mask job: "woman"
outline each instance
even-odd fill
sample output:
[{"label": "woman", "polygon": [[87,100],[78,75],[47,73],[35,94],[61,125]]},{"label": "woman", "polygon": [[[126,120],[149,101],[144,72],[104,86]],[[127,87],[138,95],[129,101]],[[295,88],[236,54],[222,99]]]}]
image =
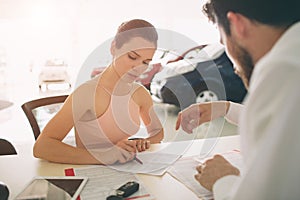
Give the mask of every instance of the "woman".
[{"label": "woman", "polygon": [[[142,86],[133,81],[147,69],[157,47],[157,33],[153,25],[146,21],[137,19],[121,24],[113,41],[110,50],[113,57],[113,61],[100,75],[77,88],[66,100],[63,106],[60,110],[48,123],[38,138],[34,146],[34,156],[54,162],[78,164],[112,164],[116,162],[124,163],[134,158],[136,151],[143,151],[149,148],[150,143],[159,143],[163,138],[163,129],[161,124],[153,109],[153,103],[149,92]],[[136,133],[140,127],[140,118],[146,127],[149,137],[145,139],[131,140],[127,139]],[[75,131],[76,147],[71,146],[62,142],[65,137],[74,126]]]}]

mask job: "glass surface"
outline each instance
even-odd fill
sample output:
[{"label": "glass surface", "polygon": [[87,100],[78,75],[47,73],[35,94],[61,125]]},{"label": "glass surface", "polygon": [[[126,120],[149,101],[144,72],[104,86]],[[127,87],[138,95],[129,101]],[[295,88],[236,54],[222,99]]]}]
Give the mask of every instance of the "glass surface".
[{"label": "glass surface", "polygon": [[28,185],[26,187],[16,198],[18,200],[33,200],[37,199],[42,200],[71,200],[76,199],[77,195],[78,196],[86,182],[85,178],[77,178],[69,177],[71,178],[66,177],[60,178],[57,177],[53,178],[43,177],[45,178],[37,178],[35,179]]},{"label": "glass surface", "polygon": [[48,122],[59,110],[61,108],[63,104],[61,103],[56,103],[58,104],[53,104],[45,106],[40,107],[33,110],[33,112],[37,120],[38,125],[41,131],[42,131],[45,126]]}]

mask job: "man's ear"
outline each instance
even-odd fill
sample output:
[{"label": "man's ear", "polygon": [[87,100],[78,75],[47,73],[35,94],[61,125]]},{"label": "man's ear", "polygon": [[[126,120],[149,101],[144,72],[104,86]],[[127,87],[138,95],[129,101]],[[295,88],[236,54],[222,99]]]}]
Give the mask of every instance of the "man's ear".
[{"label": "man's ear", "polygon": [[241,39],[246,38],[249,32],[249,19],[242,15],[237,13],[232,12],[228,12],[227,15],[227,17],[230,23],[231,30],[231,34],[236,36],[236,37]]},{"label": "man's ear", "polygon": [[116,48],[116,43],[114,39],[111,44],[110,51],[112,56],[116,55],[115,54]]}]

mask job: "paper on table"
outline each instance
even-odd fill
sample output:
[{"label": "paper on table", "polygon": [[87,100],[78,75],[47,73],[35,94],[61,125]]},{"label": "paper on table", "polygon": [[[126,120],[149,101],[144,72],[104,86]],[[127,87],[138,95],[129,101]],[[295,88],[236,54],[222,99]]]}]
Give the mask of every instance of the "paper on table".
[{"label": "paper on table", "polygon": [[167,172],[175,178],[182,183],[188,188],[194,192],[197,196],[202,198],[203,199],[212,199],[213,197],[212,193],[203,187],[195,180],[194,176],[196,173],[196,168],[199,164],[200,163],[193,158],[195,157],[186,157],[179,159],[175,164],[168,168]]},{"label": "paper on table", "polygon": [[183,154],[191,145],[193,141],[189,141],[187,142],[172,142],[167,144],[162,148],[154,152],[154,151],[150,152],[148,151],[137,153],[137,158],[143,162],[143,164],[141,164],[135,160],[128,162],[124,164],[115,164],[110,166],[116,170],[135,173],[140,173],[154,175],[158,175],[158,176],[162,175],[166,172],[167,168],[177,161]]},{"label": "paper on table", "polygon": [[167,168],[177,160],[181,155],[168,154],[160,153],[146,152],[142,152],[144,153],[138,153],[137,155],[138,159],[142,161],[144,163],[142,164],[141,164],[135,160],[122,164],[116,164],[109,166],[119,171],[122,171],[134,173],[140,173],[154,175],[162,175],[166,172]]},{"label": "paper on table", "polygon": [[109,166],[109,167],[119,171],[135,173],[140,173],[153,175],[157,175],[159,176],[164,174],[169,166],[173,164],[177,160],[181,157],[184,152],[190,147],[193,141],[186,142],[173,142],[164,144],[164,146],[155,151],[148,151],[137,153],[136,157],[140,160],[143,164],[134,159],[126,163],[120,164],[114,164]]},{"label": "paper on table", "polygon": [[[239,150],[232,150],[221,154],[226,160],[230,161],[231,164],[236,167],[240,170],[240,173],[243,173],[243,162],[242,155]],[[200,163],[204,163],[207,158],[203,159],[198,159],[198,157],[193,158],[196,160]]]},{"label": "paper on table", "polygon": [[[185,157],[178,160],[175,164],[168,168],[167,172],[175,178],[181,182],[188,188],[194,192],[197,196],[202,198],[203,199],[212,199],[213,197],[212,193],[203,187],[195,180],[194,176],[197,172],[196,171],[196,166],[197,166],[205,161],[205,159],[203,159],[199,161],[197,156],[193,156],[189,157]],[[235,166],[242,172],[242,157],[239,151],[235,150],[234,150],[221,154],[221,155]]]},{"label": "paper on table", "polygon": [[147,195],[144,197],[139,197],[138,200],[147,200],[154,199],[154,197],[148,193],[148,192],[141,182],[137,178],[134,174],[125,172],[120,172],[105,166],[91,166],[93,167],[75,168],[74,171],[76,176],[82,176],[90,178],[85,187],[81,193],[80,196],[82,200],[93,200],[106,199],[106,197],[110,195],[114,195],[117,188],[129,181],[135,181],[139,182],[140,186],[138,191],[132,195],[132,197],[141,196]]},{"label": "paper on table", "polygon": [[221,155],[226,159],[229,161],[230,161],[231,164],[239,169],[241,174],[243,173],[243,168],[244,170],[243,164],[244,166],[242,155],[239,150],[231,150],[233,151],[226,152],[222,154]]}]

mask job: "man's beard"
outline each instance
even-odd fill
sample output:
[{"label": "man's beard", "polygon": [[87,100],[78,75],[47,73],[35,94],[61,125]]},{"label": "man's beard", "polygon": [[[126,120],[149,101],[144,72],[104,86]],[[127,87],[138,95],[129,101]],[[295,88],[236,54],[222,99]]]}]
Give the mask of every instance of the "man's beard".
[{"label": "man's beard", "polygon": [[251,56],[248,52],[247,50],[242,47],[241,47],[235,43],[235,53],[237,64],[239,65],[240,69],[240,71],[235,70],[237,71],[236,72],[240,77],[242,80],[244,84],[247,89],[249,88],[249,82],[251,78],[254,65],[253,60]]}]

